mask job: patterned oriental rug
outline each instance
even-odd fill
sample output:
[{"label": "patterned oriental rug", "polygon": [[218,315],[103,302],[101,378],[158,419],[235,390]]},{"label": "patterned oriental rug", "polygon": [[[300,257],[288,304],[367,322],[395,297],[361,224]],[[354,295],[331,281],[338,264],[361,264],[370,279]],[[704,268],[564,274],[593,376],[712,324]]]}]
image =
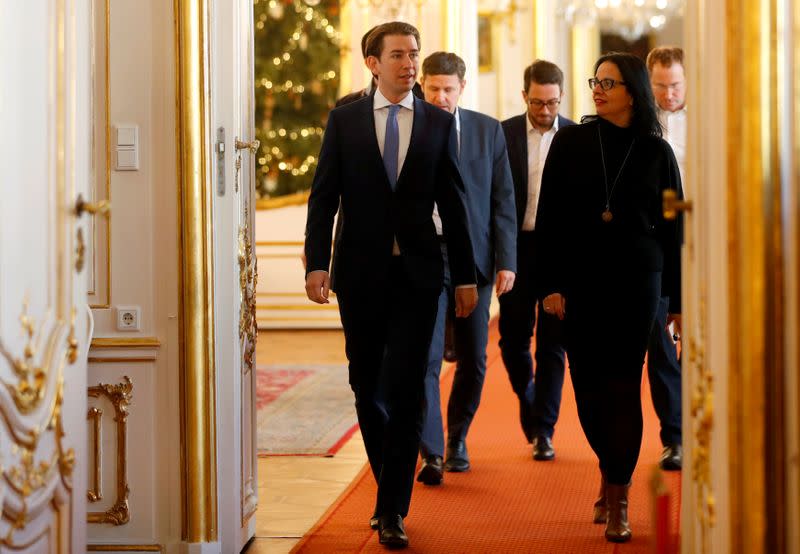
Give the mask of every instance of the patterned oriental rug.
[{"label": "patterned oriental rug", "polygon": [[257,447],[259,456],[286,455],[333,456],[358,428],[353,395],[348,382],[348,371],[346,365],[306,365],[300,366],[278,365],[258,366],[256,396],[257,418]]}]

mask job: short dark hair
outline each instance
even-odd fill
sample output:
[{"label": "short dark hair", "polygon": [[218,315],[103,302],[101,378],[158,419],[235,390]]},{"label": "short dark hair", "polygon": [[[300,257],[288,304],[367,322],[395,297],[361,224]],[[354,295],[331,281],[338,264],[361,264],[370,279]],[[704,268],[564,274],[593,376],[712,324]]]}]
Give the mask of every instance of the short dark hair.
[{"label": "short dark hair", "polygon": [[425,58],[422,65],[422,75],[423,79],[428,76],[439,75],[456,75],[460,81],[464,80],[466,69],[466,65],[463,59],[454,53],[440,51],[432,54]]},{"label": "short dark hair", "polygon": [[684,52],[680,47],[668,46],[663,46],[661,47],[657,47],[650,51],[647,57],[646,63],[648,71],[652,73],[653,68],[655,64],[659,64],[667,68],[671,67],[675,63],[680,64],[683,68],[684,64]]},{"label": "short dark hair", "polygon": [[633,111],[631,126],[635,133],[642,135],[662,136],[662,128],[658,120],[655,101],[653,94],[647,69],[644,61],[635,55],[625,52],[610,52],[600,57],[594,67],[595,75],[600,65],[605,62],[612,63],[618,68],[625,86],[633,101]]},{"label": "short dark hair", "polygon": [[527,94],[529,90],[532,82],[542,85],[549,84],[557,84],[560,91],[563,91],[564,76],[562,70],[554,63],[544,60],[537,59],[529,66],[524,70],[524,89]]},{"label": "short dark hair", "polygon": [[380,58],[383,48],[385,36],[392,35],[413,36],[416,40],[418,50],[421,47],[419,31],[412,25],[408,23],[399,21],[394,21],[379,25],[372,30],[368,35],[366,43],[365,58],[369,56],[374,56]]},{"label": "short dark hair", "polygon": [[367,55],[367,43],[369,35],[378,27],[374,26],[366,32],[362,37],[361,42],[361,50],[363,58],[366,59]]}]

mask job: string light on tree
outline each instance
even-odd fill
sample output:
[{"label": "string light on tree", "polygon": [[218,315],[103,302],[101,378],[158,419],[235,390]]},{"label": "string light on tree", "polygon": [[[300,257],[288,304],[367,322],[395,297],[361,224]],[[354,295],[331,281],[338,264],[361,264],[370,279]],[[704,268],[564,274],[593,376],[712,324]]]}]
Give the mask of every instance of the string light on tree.
[{"label": "string light on tree", "polygon": [[261,196],[276,196],[308,189],[316,162],[315,156],[319,149],[328,112],[332,107],[338,91],[339,63],[342,46],[341,34],[337,31],[341,1],[334,0],[253,0],[255,21],[256,133],[262,144],[257,156],[258,176],[257,190]]}]

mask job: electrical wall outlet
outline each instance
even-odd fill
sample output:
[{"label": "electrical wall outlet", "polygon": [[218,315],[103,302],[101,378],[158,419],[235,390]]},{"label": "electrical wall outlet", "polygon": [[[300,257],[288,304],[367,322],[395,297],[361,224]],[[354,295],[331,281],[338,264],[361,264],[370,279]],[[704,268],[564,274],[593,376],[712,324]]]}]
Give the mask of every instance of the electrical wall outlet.
[{"label": "electrical wall outlet", "polygon": [[140,331],[140,307],[136,306],[117,306],[117,331]]}]

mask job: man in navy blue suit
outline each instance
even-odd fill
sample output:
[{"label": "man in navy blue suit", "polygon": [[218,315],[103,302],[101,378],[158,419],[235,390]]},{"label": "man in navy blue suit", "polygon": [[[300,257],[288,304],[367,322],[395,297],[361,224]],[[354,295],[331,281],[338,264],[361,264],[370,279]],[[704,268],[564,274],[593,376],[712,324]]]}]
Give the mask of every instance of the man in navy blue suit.
[{"label": "man in navy blue suit", "polygon": [[[565,367],[565,353],[561,321],[554,315],[545,313],[540,301],[537,308],[538,291],[536,267],[549,261],[537,257],[538,248],[535,223],[542,172],[552,139],[558,129],[575,123],[557,114],[563,95],[563,73],[554,63],[538,59],[524,70],[524,89],[521,93],[527,109],[525,114],[503,121],[515,191],[518,237],[517,241],[518,269],[516,284],[511,292],[499,298],[500,308],[499,324],[501,353],[512,387],[520,402],[520,421],[527,440],[533,443],[533,459],[541,461],[553,460],[555,456],[552,439],[559,412]],[[536,324],[536,375],[530,350],[534,326]]]},{"label": "man in navy blue suit", "polygon": [[[466,436],[479,404],[486,371],[486,352],[490,302],[494,283],[499,297],[514,287],[516,267],[516,221],[513,186],[502,128],[499,121],[485,115],[458,107],[458,101],[465,87],[465,62],[454,53],[437,52],[424,59],[422,85],[426,101],[454,115],[457,129],[459,168],[465,187],[478,284],[478,305],[469,317],[455,321],[454,334],[457,363],[447,410],[447,441],[446,460],[442,461],[445,447],[440,402],[439,380],[444,344],[445,321],[452,289],[447,279],[439,298],[438,314],[430,351],[425,390],[426,399],[421,446],[423,462],[417,480],[429,485],[437,485],[442,482],[443,470],[458,472],[469,470],[470,465],[466,445]],[[438,234],[443,235],[438,216],[434,214]],[[442,254],[446,261],[449,252],[443,239]]]},{"label": "man in navy blue suit", "polygon": [[[350,383],[370,465],[378,486],[375,511],[369,525],[379,530],[380,543],[395,549],[408,546],[403,520],[408,513],[419,445],[425,370],[444,272],[443,261],[432,217],[435,201],[446,233],[451,278],[458,287],[455,294],[456,316],[467,317],[477,304],[475,269],[463,197],[463,186],[456,164],[456,136],[453,116],[411,95],[418,71],[419,32],[408,23],[392,22],[378,26],[367,39],[368,65],[379,81],[375,94],[330,111],[309,199],[305,248],[307,262],[306,293],[313,302],[328,303],[329,290],[336,291],[346,342]],[[341,201],[341,228],[335,240],[331,280],[329,273],[333,220]]]}]

